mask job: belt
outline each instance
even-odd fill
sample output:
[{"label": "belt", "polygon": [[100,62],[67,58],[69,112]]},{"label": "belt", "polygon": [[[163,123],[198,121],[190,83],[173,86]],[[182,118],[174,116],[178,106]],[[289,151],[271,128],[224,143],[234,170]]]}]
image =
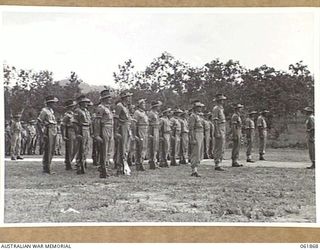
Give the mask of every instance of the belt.
[{"label": "belt", "polygon": [[101,125],[104,127],[109,127],[114,125],[111,123],[102,123]]}]

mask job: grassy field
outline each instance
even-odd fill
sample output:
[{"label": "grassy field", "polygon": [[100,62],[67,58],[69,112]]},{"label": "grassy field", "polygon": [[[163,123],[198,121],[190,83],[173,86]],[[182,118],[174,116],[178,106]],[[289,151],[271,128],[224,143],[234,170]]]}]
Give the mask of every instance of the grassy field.
[{"label": "grassy field", "polygon": [[[86,175],[76,175],[75,171],[65,171],[62,162],[54,162],[52,167],[57,174],[49,176],[42,174],[40,162],[14,162],[8,161],[6,165],[5,202],[5,223],[48,222],[184,222],[315,222],[315,172],[304,168],[256,167],[231,168],[226,166],[227,171],[219,172],[213,171],[211,166],[203,165],[199,170],[203,178],[195,178],[190,176],[190,167],[185,165],[163,169],[140,172],[133,171],[131,176],[124,176],[120,177],[112,176],[106,179],[99,179],[97,168],[89,164]],[[289,161],[278,164],[285,165],[297,160],[308,162],[307,151],[303,150],[285,150],[277,150],[269,151],[268,158],[272,161]],[[66,212],[70,207],[76,211]]]}]

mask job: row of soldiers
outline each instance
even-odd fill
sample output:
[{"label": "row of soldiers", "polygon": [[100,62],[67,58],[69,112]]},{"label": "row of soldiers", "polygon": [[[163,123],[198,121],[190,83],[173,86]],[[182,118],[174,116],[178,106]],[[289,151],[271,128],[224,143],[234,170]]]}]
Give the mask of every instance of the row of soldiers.
[{"label": "row of soldiers", "polygon": [[[192,109],[188,112],[178,109],[172,110],[168,108],[159,113],[162,105],[161,101],[152,101],[150,111],[146,111],[146,99],[139,100],[135,110],[131,104],[131,92],[122,92],[114,110],[111,109],[112,96],[108,89],[100,92],[100,102],[93,114],[88,111],[88,106],[92,105],[91,101],[83,95],[74,100],[69,100],[64,103],[65,111],[61,125],[61,132],[62,138],[65,142],[65,165],[67,170],[72,169],[71,163],[76,157],[77,174],[85,174],[86,162],[89,152],[89,139],[93,137],[93,160],[95,165],[99,165],[100,177],[105,179],[108,175],[107,170],[109,165],[113,162],[118,175],[130,174],[130,167],[134,159],[137,171],[145,171],[143,161],[148,158],[150,169],[155,169],[159,167],[169,167],[168,158],[171,165],[187,164],[187,158],[191,162],[192,176],[199,177],[198,169],[200,162],[203,158],[213,158],[215,163],[214,170],[223,171],[220,164],[223,159],[226,133],[226,120],[223,107],[226,97],[221,94],[216,95],[214,100],[216,104],[211,113],[202,114],[204,105],[198,100],[194,100]],[[58,128],[53,109],[58,99],[49,95],[46,99],[46,105],[39,115],[37,125],[44,142],[43,169],[44,173],[51,173],[50,165],[57,140]],[[231,119],[231,126],[233,146],[232,153],[232,167],[242,167],[238,161],[243,127],[247,137],[247,162],[254,162],[251,157],[255,132],[255,121],[256,111],[250,111],[243,125],[241,115],[243,105],[237,104]],[[267,133],[267,126],[265,117],[268,111],[262,110],[257,120],[259,139],[259,159],[264,161]],[[310,134],[314,133],[314,126],[308,129]],[[314,118],[311,113],[308,120],[312,119],[314,124]],[[313,146],[309,144],[309,151]],[[312,167],[314,168],[314,157]]]},{"label": "row of soldiers", "polygon": [[[38,121],[34,120],[30,120],[29,122],[21,121],[21,113],[14,114],[11,121],[5,121],[5,156],[11,156],[11,160],[22,160],[24,155],[33,155],[37,154],[42,155],[43,153],[43,141],[36,125]],[[57,135],[56,140],[55,155],[62,155],[62,144],[61,125],[61,121],[58,117],[57,122]]]}]

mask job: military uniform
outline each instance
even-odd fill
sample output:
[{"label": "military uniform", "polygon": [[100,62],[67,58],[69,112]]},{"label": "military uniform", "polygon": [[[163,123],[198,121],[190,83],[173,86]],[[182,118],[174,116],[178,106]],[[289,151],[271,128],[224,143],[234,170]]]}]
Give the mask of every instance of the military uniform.
[{"label": "military uniform", "polygon": [[[179,155],[180,149],[181,128],[181,123],[178,117],[172,117],[170,121],[171,125],[171,166],[177,166],[178,164],[176,161]],[[181,114],[182,112],[181,110],[177,110],[173,112],[176,114]]]},{"label": "military uniform", "polygon": [[55,155],[61,155],[62,141],[62,135],[61,128],[61,124],[58,123],[57,125],[57,129],[56,144]]},{"label": "military uniform", "polygon": [[20,154],[22,155],[26,155],[27,151],[27,145],[29,138],[28,132],[25,126],[25,124],[22,125],[21,136],[21,145]]},{"label": "military uniform", "polygon": [[[107,175],[106,170],[106,166],[110,165],[110,160],[113,154],[113,140],[114,136],[113,129],[114,124],[113,123],[113,114],[110,108],[110,105],[102,103],[97,107],[96,114],[94,134],[95,138],[101,137],[102,141],[100,145],[100,164],[101,172],[100,177],[104,179]],[[101,92],[100,99],[111,98],[111,95],[107,89]]]},{"label": "military uniform", "polygon": [[160,145],[160,167],[168,167],[167,157],[170,155],[170,148],[171,126],[169,118],[166,116],[165,115],[166,112],[170,112],[171,109],[167,109],[164,113],[164,116],[160,118],[160,130],[159,134],[160,140],[159,147]]},{"label": "military uniform", "polygon": [[182,118],[180,119],[181,127],[181,139],[180,162],[182,164],[187,164],[188,153],[189,139],[189,127],[187,118]]},{"label": "military uniform", "polygon": [[[56,120],[53,109],[51,107],[47,106],[42,109],[39,115],[38,120],[39,125],[43,128],[44,148],[43,161],[42,159],[43,169],[44,173],[51,173],[51,171],[50,167],[55,148],[57,130],[56,123],[57,125]],[[52,102],[56,102],[59,100],[58,99],[52,96],[48,96],[46,99],[46,103]]]},{"label": "military uniform", "polygon": [[209,159],[210,151],[209,152],[210,144],[210,138],[211,128],[210,121],[206,119],[203,119],[204,129],[204,159]]},{"label": "military uniform", "polygon": [[237,109],[235,113],[232,116],[231,120],[232,136],[233,143],[232,154],[232,165],[233,167],[237,167],[242,166],[242,165],[238,163],[239,157],[240,148],[241,144],[241,134],[242,122],[239,109],[243,107],[240,103],[238,106],[237,104]]},{"label": "military uniform", "polygon": [[309,112],[309,114],[305,124],[306,128],[306,135],[308,148],[309,152],[309,156],[312,163],[311,167],[307,167],[310,169],[314,169],[315,167],[315,119],[313,114],[312,113],[313,111],[314,110],[309,107],[306,107],[304,110],[308,112]]},{"label": "military uniform", "polygon": [[213,158],[214,156],[215,164],[218,165],[221,160],[222,162],[225,145],[225,137],[226,129],[225,125],[226,121],[223,107],[220,105],[218,105],[213,108],[213,110],[214,130],[214,138],[215,142],[214,149]]},{"label": "military uniform", "polygon": [[210,126],[210,137],[209,152],[209,158],[214,159],[213,154],[214,156],[214,147],[215,143],[214,132],[214,124],[211,120],[211,119],[209,120]]},{"label": "military uniform", "polygon": [[[247,158],[247,162],[253,162],[252,159],[252,153],[254,140],[255,132],[255,125],[254,120],[250,117],[248,117],[245,121],[245,129],[246,133],[247,149],[246,154]],[[248,115],[252,114],[254,114],[257,112],[252,112]]]},{"label": "military uniform", "polygon": [[[155,110],[151,109],[148,114],[149,126],[149,161],[150,169],[154,169],[157,168],[157,163],[156,165],[157,160],[157,156],[159,153],[159,131],[160,121],[158,112]],[[152,107],[160,106],[162,103],[157,101],[152,103]]]},{"label": "military uniform", "polygon": [[135,122],[135,133],[134,133],[136,140],[136,166],[137,170],[144,170],[143,163],[144,160],[146,156],[148,143],[148,130],[149,122],[148,117],[146,113],[143,109],[139,108],[134,112],[133,118]]},{"label": "military uniform", "polygon": [[[130,132],[131,121],[131,117],[128,108],[121,102],[120,102],[116,105],[114,118],[115,124],[116,145],[115,162],[117,169],[117,174],[125,174],[125,166],[127,165],[128,151],[129,151],[131,131]],[[123,98],[131,96],[131,94],[129,93],[121,93],[120,97]]]},{"label": "military uniform", "polygon": [[[72,169],[71,164],[77,152],[77,143],[75,130],[73,121],[74,119],[74,113],[72,109],[68,109],[64,114],[63,119],[62,117],[61,130],[62,134],[65,141],[65,159],[64,163],[65,163],[66,170],[70,170]],[[69,108],[67,107],[73,108],[76,104],[73,100],[69,100],[65,102],[65,108]]]},{"label": "military uniform", "polygon": [[5,132],[5,155],[9,156],[11,152],[11,128],[9,123],[6,123]]},{"label": "military uniform", "polygon": [[133,162],[135,162],[136,146],[136,141],[134,137],[133,139],[133,135],[135,130],[135,121],[133,117],[134,112],[129,114],[130,116],[130,125],[129,130],[130,128],[129,138],[129,142],[128,159],[128,165],[131,166],[133,165]]},{"label": "military uniform", "polygon": [[260,160],[265,160],[264,157],[265,152],[266,152],[267,134],[267,124],[264,116],[262,115],[260,115],[257,120],[257,124],[259,136],[259,148]]},{"label": "military uniform", "polygon": [[[203,158],[204,136],[204,128],[203,119],[200,117],[199,112],[194,111],[189,118],[188,124],[189,124],[190,143],[191,147],[191,160],[192,176],[198,177],[200,176],[197,171],[201,161]],[[194,105],[197,106],[201,107],[205,106],[203,104],[199,102],[195,102]]]},{"label": "military uniform", "polygon": [[20,120],[13,120],[11,123],[11,158],[12,160],[21,159],[22,157],[20,156],[21,148],[21,136],[22,126]]},{"label": "military uniform", "polygon": [[[89,112],[86,107],[82,107],[80,106],[74,110],[74,117],[73,121],[75,128],[76,135],[78,139],[78,148],[77,146],[78,151],[76,155],[76,160],[77,174],[84,174],[87,164],[86,160],[89,153],[89,140],[91,136],[90,132],[91,122],[91,117]],[[77,102],[79,103],[83,102],[90,103],[89,99],[83,96],[81,96],[77,98]]]},{"label": "military uniform", "polygon": [[36,133],[36,129],[33,123],[33,121],[31,125],[30,123],[27,128],[28,135],[27,150],[29,155],[31,155],[35,154],[36,142],[36,138],[37,134]]}]

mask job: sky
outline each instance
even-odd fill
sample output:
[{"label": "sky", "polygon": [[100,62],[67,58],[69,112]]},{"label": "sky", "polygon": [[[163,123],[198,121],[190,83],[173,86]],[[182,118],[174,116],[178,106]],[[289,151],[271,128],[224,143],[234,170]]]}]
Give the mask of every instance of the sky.
[{"label": "sky", "polygon": [[45,69],[53,71],[55,80],[67,79],[71,71],[75,71],[86,83],[97,85],[113,85],[113,73],[126,59],[131,59],[137,70],[142,70],[164,51],[168,52],[178,59],[195,66],[199,67],[217,58],[224,62],[231,59],[240,61],[240,64],[248,68],[254,68],[265,64],[280,70],[288,70],[288,65],[302,60],[314,73],[315,40],[314,33],[315,27],[314,14],[308,10],[284,10],[272,12],[267,9],[237,11],[240,9],[232,9],[224,12],[218,9],[130,9],[80,9],[71,8],[65,9],[23,9],[7,10],[2,13],[2,22],[1,37],[4,46],[3,55],[6,63],[21,68],[38,70]]}]

